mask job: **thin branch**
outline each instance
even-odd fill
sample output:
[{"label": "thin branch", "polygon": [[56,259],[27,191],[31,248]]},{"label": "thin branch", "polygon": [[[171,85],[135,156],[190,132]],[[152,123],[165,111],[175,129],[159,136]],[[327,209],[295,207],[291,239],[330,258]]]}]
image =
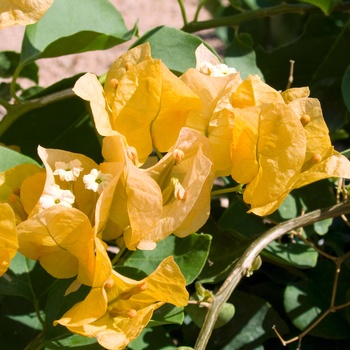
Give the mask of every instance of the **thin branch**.
[{"label": "thin branch", "polygon": [[350,202],[346,202],[344,203],[335,205],[325,209],[319,209],[301,216],[279,224],[266,232],[253,242],[246,250],[236,264],[233,270],[223,284],[215,296],[213,303],[212,308],[208,310],[204,323],[199,335],[194,350],[204,350],[208,342],[221,309],[224,304],[228,299],[240,281],[250,269],[254,261],[259,254],[264,249],[273,241],[279,238],[292,230],[312,224],[318,221],[339,216],[343,214],[350,213]]},{"label": "thin branch", "polygon": [[4,134],[9,127],[21,116],[31,110],[46,106],[46,105],[62,100],[76,96],[72,90],[73,89],[66,89],[49,95],[38,98],[25,101],[21,101],[17,104],[11,105],[9,112],[3,119],[0,123],[0,138]]},{"label": "thin branch", "polygon": [[183,20],[184,24],[184,26],[187,26],[188,24],[188,22],[185,8],[182,0],[178,0],[178,4],[179,4]]},{"label": "thin branch", "polygon": [[[217,18],[211,20],[191,22],[184,26],[182,30],[186,32],[191,33],[203,30],[226,26],[230,26],[239,25],[255,20],[272,16],[284,14],[297,14],[304,15],[308,13],[322,13],[318,7],[306,4],[291,4],[286,3],[268,8],[263,8],[255,10],[247,11],[230,16]],[[348,2],[339,3],[339,5],[334,8],[333,12],[339,11],[344,12],[349,11],[350,7],[350,2],[346,1]]]},{"label": "thin branch", "polygon": [[201,0],[199,3],[194,16],[193,22],[197,22],[198,20],[199,15],[200,11],[207,1],[208,0]]}]

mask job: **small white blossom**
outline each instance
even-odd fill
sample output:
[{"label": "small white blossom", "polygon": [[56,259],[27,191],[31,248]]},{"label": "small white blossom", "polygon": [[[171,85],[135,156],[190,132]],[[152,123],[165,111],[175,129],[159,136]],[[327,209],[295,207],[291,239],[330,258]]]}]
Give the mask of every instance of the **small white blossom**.
[{"label": "small white blossom", "polygon": [[91,190],[100,194],[113,178],[111,174],[104,174],[100,171],[96,169],[92,169],[90,173],[91,174],[85,175],[83,177],[83,181],[85,185],[85,188]]},{"label": "small white blossom", "polygon": [[46,209],[52,206],[59,204],[67,207],[71,207],[75,200],[75,197],[71,191],[67,190],[62,190],[59,186],[55,184],[56,185],[50,186],[48,187],[46,191],[40,198],[40,202],[43,208]]},{"label": "small white blossom", "polygon": [[237,73],[237,69],[229,67],[225,64],[221,64],[214,65],[208,62],[204,62],[201,66],[199,70],[200,70],[200,72],[210,76],[225,76],[233,73]]},{"label": "small white blossom", "polygon": [[77,159],[75,159],[67,163],[63,162],[55,162],[55,171],[52,173],[59,176],[61,181],[76,181],[80,174],[80,172],[84,169],[81,167],[82,163]]}]

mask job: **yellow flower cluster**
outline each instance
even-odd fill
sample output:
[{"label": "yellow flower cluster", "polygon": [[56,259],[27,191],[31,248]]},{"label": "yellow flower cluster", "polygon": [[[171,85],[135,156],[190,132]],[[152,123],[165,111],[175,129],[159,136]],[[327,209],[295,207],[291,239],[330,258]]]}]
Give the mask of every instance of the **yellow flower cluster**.
[{"label": "yellow flower cluster", "polygon": [[251,207],[250,211],[259,215],[267,215],[276,210],[290,191],[318,180],[332,176],[350,178],[350,162],[332,148],[318,99],[309,98],[309,88],[290,89],[281,93],[266,84],[257,76],[250,76],[243,81],[235,70],[224,65],[203,45],[196,50],[197,66],[188,70],[180,77],[175,76],[160,60],[152,58],[149,44],[143,44],[132,49],[117,59],[108,72],[104,86],[100,84],[96,76],[89,73],[79,79],[73,89],[76,94],[90,103],[96,129],[103,138],[102,152],[104,160],[100,165],[83,155],[60,150],[37,148],[45,169],[25,163],[0,174],[0,240],[2,255],[1,273],[5,272],[17,250],[27,257],[39,261],[47,272],[57,278],[77,278],[67,293],[73,292],[82,284],[92,287],[86,299],[75,305],[54,323],[63,325],[73,332],[95,338],[105,349],[122,349],[141,332],[148,323],[154,310],[168,302],[180,307],[187,304],[188,296],[185,280],[172,257],[166,258],[152,274],[140,281],[134,281],[115,272],[106,251],[106,242],[112,240],[130,250],[155,248],[157,243],[172,233],[182,238],[201,228],[208,218],[210,211],[210,193],[216,176],[230,176],[244,187],[244,199]]}]

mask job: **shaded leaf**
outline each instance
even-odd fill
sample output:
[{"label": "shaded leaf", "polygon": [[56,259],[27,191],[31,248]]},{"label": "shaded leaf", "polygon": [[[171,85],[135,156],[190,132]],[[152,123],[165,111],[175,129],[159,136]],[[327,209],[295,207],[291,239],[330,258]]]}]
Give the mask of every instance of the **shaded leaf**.
[{"label": "shaded leaf", "polygon": [[187,284],[192,283],[197,277],[201,271],[205,263],[209,253],[211,238],[209,235],[201,234],[193,234],[184,238],[180,238],[173,236],[169,236],[158,243],[155,249],[150,251],[144,250],[138,250],[134,252],[128,252],[123,263],[126,266],[138,268],[143,271],[148,275],[155,270],[158,265],[167,257],[172,255],[178,266],[185,277]]},{"label": "shaded leaf", "polygon": [[316,266],[318,257],[318,253],[313,249],[304,243],[300,241],[285,243],[281,243],[274,241],[267,246],[262,253],[263,256],[267,257],[276,262],[282,264],[286,264],[294,266],[300,268],[308,268]]},{"label": "shaded leaf", "polygon": [[[20,60],[20,54],[12,51],[4,51],[0,53],[0,77],[6,78],[12,77],[18,64]],[[26,78],[30,79],[36,83],[38,83],[38,66],[34,63],[29,64],[20,72],[19,77]]]},{"label": "shaded leaf", "polygon": [[[25,111],[26,105],[23,105],[23,113],[15,109],[7,114],[4,119],[8,126],[5,130],[1,129],[1,122],[0,125],[0,142],[11,145],[16,145],[20,147],[22,153],[40,162],[40,160],[37,154],[37,149],[38,145],[49,148],[55,148],[84,154],[97,161],[100,162],[101,158],[101,148],[92,122],[88,114],[83,101],[79,98],[72,95],[71,97],[58,101],[54,102],[43,107]],[[61,81],[51,86],[32,97],[39,98],[64,89],[71,88],[78,77],[73,77]],[[61,111],[69,111],[69,113],[64,113]]]},{"label": "shaded leaf", "polygon": [[[231,271],[232,267],[243,252],[246,247],[246,243],[243,242],[235,237],[227,231],[221,229],[214,221],[209,219],[205,226],[200,230],[206,233],[210,233],[212,237],[212,241],[207,261],[198,279],[202,283],[216,283],[225,279]],[[240,215],[234,214],[231,218],[233,219]]]},{"label": "shaded leaf", "polygon": [[327,15],[329,15],[332,11],[334,7],[339,1],[340,0],[298,0],[318,7]]},{"label": "shaded leaf", "polygon": [[243,80],[250,74],[257,74],[261,77],[264,77],[262,72],[257,65],[255,52],[253,46],[253,40],[251,36],[247,33],[243,33],[238,36],[235,36],[234,40],[227,47],[225,53],[225,62],[228,66],[236,68],[240,74]]},{"label": "shaded leaf", "polygon": [[349,100],[350,92],[350,66],[348,66],[348,67],[346,70],[342,80],[342,94],[344,102],[349,112],[350,112],[350,98]]},{"label": "shaded leaf", "polygon": [[174,28],[163,26],[159,26],[147,32],[131,46],[134,47],[145,42],[149,42],[151,46],[151,53],[153,58],[161,59],[168,68],[176,74],[179,75],[185,72],[189,68],[194,68],[196,65],[195,50],[202,42],[210,49],[215,52],[211,47],[200,38],[194,35],[186,33],[180,30]]},{"label": "shaded leaf", "polygon": [[153,349],[162,350],[174,350],[174,344],[168,333],[166,332],[164,328],[160,327],[156,327],[152,328],[145,328],[139,336],[132,342],[128,345],[127,349],[136,350],[155,350]]},{"label": "shaded leaf", "polygon": [[[192,320],[197,326],[197,327],[202,328],[204,321],[206,315],[208,310],[206,307],[201,307],[198,305],[189,304],[189,305],[185,307],[186,313],[188,313],[190,316]],[[235,309],[234,305],[230,303],[225,303],[220,311],[218,318],[215,324],[214,329],[218,329],[226,324],[234,317]]]},{"label": "shaded leaf", "polygon": [[169,304],[164,304],[164,305],[154,311],[151,321],[150,320],[149,326],[157,326],[165,324],[177,324],[181,325],[183,323],[184,317],[184,308],[182,307],[177,307],[173,305]]},{"label": "shaded leaf", "polygon": [[275,336],[271,326],[276,325],[281,335],[285,334],[288,328],[283,320],[271,306],[271,305],[261,298],[236,290],[228,301],[235,305],[235,315],[229,323],[213,332],[208,348],[218,350],[250,350],[257,349],[265,340]]},{"label": "shaded leaf", "polygon": [[[307,278],[297,282],[292,282],[287,285],[284,295],[284,303],[287,314],[295,326],[301,330],[305,329],[317,320],[329,307],[331,301],[331,297],[335,267],[334,263],[328,260],[325,260],[307,273]],[[349,337],[350,326],[346,319],[346,316],[340,311],[331,313],[309,332],[312,335],[329,339],[345,339]],[[346,302],[346,293],[348,289],[348,281],[350,277],[349,270],[343,267],[340,276],[337,288],[336,305],[338,305]]]}]

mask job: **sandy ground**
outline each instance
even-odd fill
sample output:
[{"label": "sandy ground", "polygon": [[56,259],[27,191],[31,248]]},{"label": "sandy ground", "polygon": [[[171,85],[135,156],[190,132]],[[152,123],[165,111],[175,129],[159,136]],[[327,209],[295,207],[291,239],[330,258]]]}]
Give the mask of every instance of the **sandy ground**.
[{"label": "sandy ground", "polygon": [[[37,61],[40,69],[40,79],[39,84],[42,86],[47,86],[66,77],[82,72],[92,72],[98,75],[105,73],[110,65],[117,57],[128,49],[132,41],[126,43],[107,50],[90,52],[76,55],[70,55],[52,59],[42,59]],[[140,36],[148,30],[160,25],[165,25],[177,28],[181,28],[183,24],[181,13],[177,0],[139,0],[135,1],[125,0],[110,0],[122,15],[128,28],[131,30],[137,19]],[[5,28],[0,31],[0,51],[10,50],[19,52],[20,51],[24,28],[20,26],[12,26],[14,27]],[[184,0],[188,20],[192,19],[196,10],[198,0]],[[203,8],[200,13],[199,20],[210,19],[209,13]],[[214,40],[212,44],[214,46],[218,42]]]}]

